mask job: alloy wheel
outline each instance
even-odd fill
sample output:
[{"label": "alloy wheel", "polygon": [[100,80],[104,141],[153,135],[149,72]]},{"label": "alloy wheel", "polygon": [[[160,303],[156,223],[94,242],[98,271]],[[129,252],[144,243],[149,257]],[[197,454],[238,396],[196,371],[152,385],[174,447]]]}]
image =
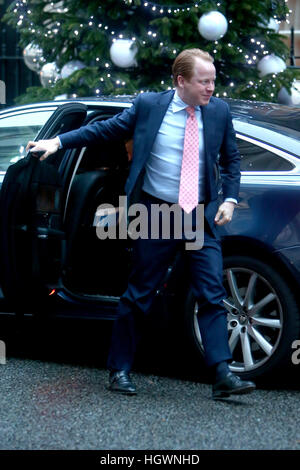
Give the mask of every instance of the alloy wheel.
[{"label": "alloy wheel", "polygon": [[[233,356],[233,360],[230,367],[233,372],[247,372],[259,368],[269,360],[273,355],[277,348],[281,337],[283,325],[283,315],[281,302],[276,292],[267,279],[260,274],[250,269],[242,267],[231,267],[224,270],[224,285],[229,296],[223,301],[228,313],[227,318],[229,341],[229,345]],[[198,309],[198,305],[196,301],[194,311],[194,325],[196,336],[201,346],[202,342],[197,319]]]}]

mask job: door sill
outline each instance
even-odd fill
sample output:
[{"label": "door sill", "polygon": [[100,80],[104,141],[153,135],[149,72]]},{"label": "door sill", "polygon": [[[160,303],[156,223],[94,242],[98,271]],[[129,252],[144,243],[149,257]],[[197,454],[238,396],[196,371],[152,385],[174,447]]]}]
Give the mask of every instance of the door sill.
[{"label": "door sill", "polygon": [[70,299],[81,302],[89,302],[94,303],[96,302],[110,304],[117,304],[119,301],[120,297],[116,296],[99,294],[90,294],[78,292],[73,291],[68,288],[64,286],[59,290],[57,292],[57,296],[58,296],[65,299]]}]

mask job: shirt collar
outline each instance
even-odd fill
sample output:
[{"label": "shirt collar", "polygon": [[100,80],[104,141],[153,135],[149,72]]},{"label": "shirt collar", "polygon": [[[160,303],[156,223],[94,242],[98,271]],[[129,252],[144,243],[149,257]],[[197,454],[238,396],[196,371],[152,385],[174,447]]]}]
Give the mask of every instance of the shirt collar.
[{"label": "shirt collar", "polygon": [[[177,90],[175,90],[174,96],[172,102],[172,109],[173,113],[180,111],[187,108],[189,105],[184,102],[179,96]],[[195,110],[198,111],[200,110],[200,106],[194,106]]]}]

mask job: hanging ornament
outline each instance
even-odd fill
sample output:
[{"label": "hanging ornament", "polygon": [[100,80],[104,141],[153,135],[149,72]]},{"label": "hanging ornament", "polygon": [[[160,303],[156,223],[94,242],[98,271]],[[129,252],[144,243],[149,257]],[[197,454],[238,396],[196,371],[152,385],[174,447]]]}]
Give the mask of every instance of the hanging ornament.
[{"label": "hanging ornament", "polygon": [[64,65],[61,70],[61,78],[65,79],[65,78],[69,77],[72,73],[85,67],[85,64],[82,62],[78,60],[72,60]]},{"label": "hanging ornament", "polygon": [[40,72],[40,79],[42,86],[48,88],[54,85],[61,77],[56,64],[57,63],[53,62],[51,63],[46,63],[42,68]]},{"label": "hanging ornament", "polygon": [[54,97],[54,101],[55,99],[56,101],[68,99],[68,94],[60,94],[62,95],[58,95]]},{"label": "hanging ornament", "polygon": [[277,33],[278,32],[280,27],[280,23],[275,20],[275,18],[271,17],[267,26],[268,29],[272,29],[273,31]]},{"label": "hanging ornament", "polygon": [[137,64],[135,57],[137,52],[137,47],[134,42],[135,41],[124,39],[116,39],[113,43],[110,49],[110,56],[113,63],[119,67],[125,68],[132,67],[136,66]]},{"label": "hanging ornament", "polygon": [[285,87],[281,87],[281,89],[279,90],[277,98],[278,98],[278,103],[286,105],[292,105],[292,102],[291,95],[290,95]]},{"label": "hanging ornament", "polygon": [[278,103],[290,106],[295,105],[300,105],[300,81],[294,80],[294,81],[291,88],[289,93],[285,87],[281,88],[278,94]]},{"label": "hanging ornament", "polygon": [[258,26],[262,28],[265,28],[270,29],[277,33],[279,31],[280,25],[280,21],[276,20],[274,17],[270,17],[269,20],[265,18],[262,18],[261,21],[258,21]]},{"label": "hanging ornament", "polygon": [[259,71],[259,75],[262,77],[268,74],[274,73],[278,73],[283,71],[286,69],[286,65],[284,61],[279,57],[278,57],[273,54],[264,57],[259,61],[257,67]]},{"label": "hanging ornament", "polygon": [[30,43],[24,48],[23,53],[24,62],[29,69],[36,72],[40,69],[41,65],[41,61],[43,57],[43,50],[38,46],[33,43]]},{"label": "hanging ornament", "polygon": [[291,100],[293,105],[300,105],[300,80],[294,80],[292,84],[291,91]]},{"label": "hanging ornament", "polygon": [[198,24],[198,28],[199,32],[205,39],[210,40],[217,40],[224,36],[227,31],[228,23],[226,17],[221,13],[217,11],[213,11],[203,14],[200,18]]},{"label": "hanging ornament", "polygon": [[44,12],[51,13],[63,13],[67,11],[69,9],[65,8],[64,9],[64,4],[63,0],[61,0],[57,2],[56,3],[52,2],[45,5],[45,6],[43,9]]}]

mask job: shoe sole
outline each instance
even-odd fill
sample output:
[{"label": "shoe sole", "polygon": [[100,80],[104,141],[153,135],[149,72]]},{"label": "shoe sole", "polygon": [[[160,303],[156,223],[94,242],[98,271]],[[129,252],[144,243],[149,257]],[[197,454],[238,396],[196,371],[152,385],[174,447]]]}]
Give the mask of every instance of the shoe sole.
[{"label": "shoe sole", "polygon": [[224,398],[228,397],[231,395],[242,395],[250,393],[256,389],[256,387],[254,386],[250,386],[246,387],[242,387],[238,389],[235,389],[226,391],[222,391],[213,393],[213,399]]},{"label": "shoe sole", "polygon": [[138,393],[135,391],[128,391],[117,389],[113,389],[115,388],[108,387],[108,390],[119,394],[128,395],[135,395]]}]

